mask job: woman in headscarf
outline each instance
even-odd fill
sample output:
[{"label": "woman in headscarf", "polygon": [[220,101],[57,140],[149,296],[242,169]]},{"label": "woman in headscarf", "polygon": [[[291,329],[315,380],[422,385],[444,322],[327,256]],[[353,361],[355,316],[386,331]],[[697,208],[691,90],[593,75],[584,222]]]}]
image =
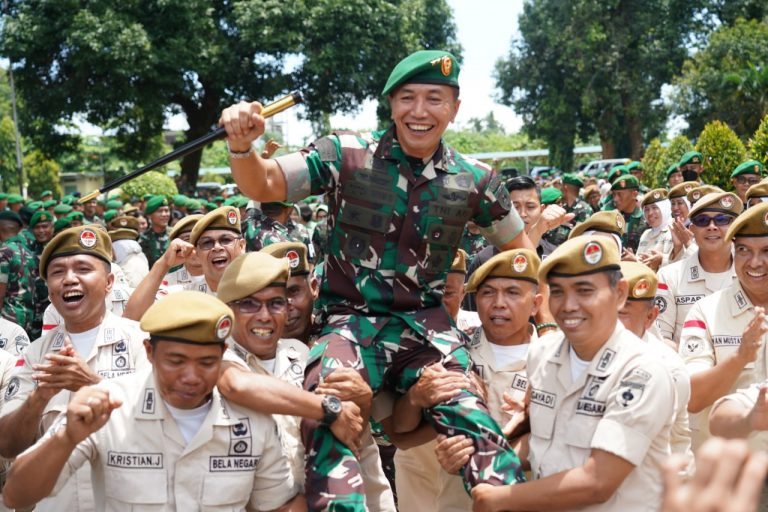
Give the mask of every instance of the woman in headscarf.
[{"label": "woman in headscarf", "polygon": [[668,190],[659,188],[649,191],[643,198],[641,203],[644,217],[650,227],[642,234],[637,251],[637,259],[655,271],[668,263],[673,249],[673,242],[670,227],[672,220],[671,204],[668,198]]}]

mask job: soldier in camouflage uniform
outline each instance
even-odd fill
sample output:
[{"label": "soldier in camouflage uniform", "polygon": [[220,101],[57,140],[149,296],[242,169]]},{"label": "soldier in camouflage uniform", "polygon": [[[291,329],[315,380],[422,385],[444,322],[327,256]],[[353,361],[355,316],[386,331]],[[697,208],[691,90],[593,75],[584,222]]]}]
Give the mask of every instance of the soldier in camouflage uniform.
[{"label": "soldier in camouflage uniform", "polygon": [[468,222],[461,239],[460,248],[462,249],[471,257],[478,253],[487,246],[487,242],[478,228],[472,221]]},{"label": "soldier in camouflage uniform", "polygon": [[630,174],[635,177],[638,181],[639,185],[639,195],[644,195],[651,190],[641,182],[644,174],[644,169],[642,163],[638,161],[633,161],[626,165],[626,167]]},{"label": "soldier in camouflage uniform", "polygon": [[4,285],[5,291],[2,302],[2,309],[0,313],[2,317],[19,325],[35,340],[32,330],[35,311],[34,298],[35,278],[38,274],[35,263],[35,258],[18,240],[14,241],[8,240],[0,248],[0,285]]},{"label": "soldier in camouflage uniform", "polygon": [[170,232],[168,225],[170,218],[170,209],[168,201],[164,196],[153,196],[146,202],[145,213],[149,221],[149,227],[140,235],[139,242],[151,268],[154,264],[165,252],[170,241]]},{"label": "soldier in camouflage uniform", "polygon": [[573,174],[565,174],[563,177],[563,188],[562,186],[563,200],[561,204],[566,213],[573,213],[574,217],[572,220],[562,224],[556,228],[545,233],[543,237],[545,241],[555,247],[557,247],[567,240],[572,228],[577,224],[586,220],[593,213],[592,209],[586,202],[579,198],[579,191],[584,185],[582,179]]},{"label": "soldier in camouflage uniform", "polygon": [[279,222],[265,215],[262,210],[256,208],[250,210],[248,217],[243,224],[242,228],[243,236],[246,242],[246,251],[251,252],[260,251],[263,247],[280,242],[293,241],[286,227]]},{"label": "soldier in camouflage uniform", "polygon": [[622,237],[622,241],[624,249],[636,252],[641,237],[644,231],[649,227],[643,215],[642,210],[637,203],[637,197],[639,184],[636,178],[631,176],[622,176],[613,183],[611,190],[613,199],[616,206],[617,210],[621,212],[626,222],[626,228],[625,233]]},{"label": "soldier in camouflage uniform", "polygon": [[[397,64],[382,94],[389,96],[394,127],[368,136],[346,132],[322,138],[304,150],[270,160],[261,160],[250,145],[264,130],[259,104],[239,103],[222,112],[222,122],[228,133],[232,173],[242,191],[262,201],[299,200],[311,194],[328,193],[330,204],[326,269],[318,301],[323,317],[321,336],[311,350],[304,387],[312,391],[328,372],[341,366],[355,368],[377,393],[382,388],[404,393],[418,378],[424,366],[440,361],[449,371],[468,373],[471,362],[461,334],[441,304],[445,281],[467,221],[473,219],[490,242],[504,250],[522,245],[533,249],[501,179],[491,170],[482,168],[443,144],[442,135],[458,111],[458,67],[453,56],[443,51],[419,51]],[[524,480],[519,461],[473,387],[425,412],[424,418],[439,434],[462,433],[470,439],[477,450],[462,472],[468,489],[481,483],[502,484]],[[306,493],[310,510],[364,511],[361,471],[354,454],[332,436],[328,427],[335,419],[331,410],[322,423],[306,420],[301,425],[307,453]]]}]

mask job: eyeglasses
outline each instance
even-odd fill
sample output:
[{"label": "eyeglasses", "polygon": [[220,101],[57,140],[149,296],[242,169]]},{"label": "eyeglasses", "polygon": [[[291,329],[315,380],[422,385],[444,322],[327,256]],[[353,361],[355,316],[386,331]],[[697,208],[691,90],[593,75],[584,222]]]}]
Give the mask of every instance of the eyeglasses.
[{"label": "eyeglasses", "polygon": [[239,309],[243,313],[258,313],[265,304],[268,311],[273,314],[279,314],[285,312],[289,302],[287,299],[280,297],[275,297],[264,302],[249,297],[233,302],[233,305]]},{"label": "eyeglasses", "polygon": [[758,184],[761,180],[759,177],[749,177],[742,175],[740,175],[735,178],[738,185],[739,184],[740,185],[749,184],[750,186]]},{"label": "eyeglasses", "polygon": [[768,197],[753,197],[755,198],[750,198],[747,202],[747,208],[749,208],[757,205],[763,202],[768,202]]},{"label": "eyeglasses", "polygon": [[719,214],[714,216],[710,216],[705,214],[699,214],[692,218],[691,221],[692,224],[698,227],[708,227],[712,221],[715,225],[720,227],[730,225],[736,217],[724,214]]},{"label": "eyeglasses", "polygon": [[217,239],[206,237],[207,238],[202,238],[197,241],[197,249],[204,251],[209,251],[213,249],[217,243],[222,247],[228,247],[233,245],[236,241],[240,240],[240,237],[232,235],[223,235]]}]

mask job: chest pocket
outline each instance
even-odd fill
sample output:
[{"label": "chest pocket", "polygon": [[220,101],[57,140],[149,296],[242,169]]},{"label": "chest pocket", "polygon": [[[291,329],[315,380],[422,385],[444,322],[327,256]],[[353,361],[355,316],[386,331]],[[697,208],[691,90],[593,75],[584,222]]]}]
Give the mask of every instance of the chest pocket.
[{"label": "chest pocket", "polygon": [[[104,491],[107,503],[107,510],[162,510],[168,502],[167,491],[167,474],[165,470],[121,469],[109,467],[105,468]],[[124,506],[133,504],[132,508]]]},{"label": "chest pocket", "polygon": [[543,405],[544,400],[537,400],[537,393],[548,395],[550,394],[536,390],[532,390],[532,401],[529,410],[529,418],[531,426],[531,431],[532,435],[549,440],[553,437],[555,425],[555,415],[554,403],[551,408],[549,404]]},{"label": "chest pocket", "polygon": [[434,187],[434,200],[427,202],[427,210],[426,221],[423,227],[423,242],[426,247],[425,254],[425,270],[427,274],[436,274],[447,272],[451,266],[455,250],[460,244],[466,224],[471,218],[473,212],[472,203],[474,199],[473,190],[473,177],[468,173],[462,173],[455,175],[446,175]]},{"label": "chest pocket", "polygon": [[254,484],[254,478],[252,470],[247,472],[234,472],[218,475],[206,475],[204,479],[201,511],[206,512],[243,510],[250,499]]}]

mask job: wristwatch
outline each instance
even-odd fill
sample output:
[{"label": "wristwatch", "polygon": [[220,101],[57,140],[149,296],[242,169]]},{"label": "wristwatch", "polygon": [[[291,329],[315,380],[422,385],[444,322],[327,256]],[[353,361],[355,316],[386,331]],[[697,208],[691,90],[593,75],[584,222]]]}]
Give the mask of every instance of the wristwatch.
[{"label": "wristwatch", "polygon": [[338,397],[329,395],[325,395],[322,400],[323,416],[321,423],[325,426],[329,426],[333,424],[338,417],[342,410],[342,404]]}]

